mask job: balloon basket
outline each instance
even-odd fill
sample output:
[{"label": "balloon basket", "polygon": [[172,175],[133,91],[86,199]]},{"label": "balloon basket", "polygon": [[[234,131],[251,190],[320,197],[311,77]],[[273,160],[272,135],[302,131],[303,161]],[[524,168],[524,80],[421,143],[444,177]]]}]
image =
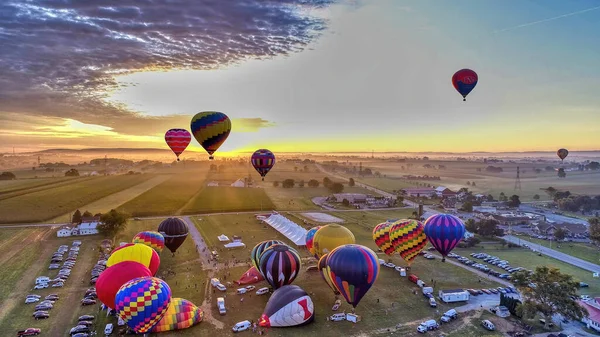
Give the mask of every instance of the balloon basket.
[{"label": "balloon basket", "polygon": [[213,160],[214,158],[214,156],[213,155],[209,155],[209,160]]},{"label": "balloon basket", "polygon": [[263,176],[262,181],[264,181],[264,177]]},{"label": "balloon basket", "polygon": [[463,98],[463,102],[466,101],[466,98]]},{"label": "balloon basket", "polygon": [[180,160],[178,157],[177,159],[178,163]]}]

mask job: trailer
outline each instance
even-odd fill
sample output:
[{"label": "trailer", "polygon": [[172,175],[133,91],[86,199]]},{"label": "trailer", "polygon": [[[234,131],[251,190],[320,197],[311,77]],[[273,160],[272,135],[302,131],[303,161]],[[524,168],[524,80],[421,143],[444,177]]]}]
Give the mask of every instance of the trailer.
[{"label": "trailer", "polygon": [[454,289],[452,290],[440,290],[439,293],[439,299],[444,302],[447,303],[459,302],[464,301],[468,301],[470,297],[470,296],[469,292],[462,289]]}]

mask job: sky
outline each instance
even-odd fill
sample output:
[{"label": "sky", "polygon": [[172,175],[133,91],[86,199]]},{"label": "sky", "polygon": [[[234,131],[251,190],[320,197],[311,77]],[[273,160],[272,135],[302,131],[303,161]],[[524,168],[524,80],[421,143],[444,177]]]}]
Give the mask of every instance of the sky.
[{"label": "sky", "polygon": [[[232,120],[232,132],[217,154],[267,148],[275,152],[441,151],[446,152],[491,151],[554,151],[562,146],[572,151],[600,150],[600,34],[600,0],[457,0],[453,1],[433,0],[241,0],[144,0],[32,0],[27,2],[6,0],[0,7],[0,151],[27,151],[54,148],[94,148],[99,147],[166,148],[164,132],[172,127],[189,129],[191,117],[201,111],[211,110],[225,112]],[[453,72],[466,67],[477,71],[480,80],[465,102],[450,83]],[[195,139],[188,150],[202,151]]]}]

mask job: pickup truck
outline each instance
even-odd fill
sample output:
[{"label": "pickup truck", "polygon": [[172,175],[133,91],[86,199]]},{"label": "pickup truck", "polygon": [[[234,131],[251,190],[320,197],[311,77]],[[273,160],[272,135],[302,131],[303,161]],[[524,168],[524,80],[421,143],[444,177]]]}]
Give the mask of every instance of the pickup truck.
[{"label": "pickup truck", "polygon": [[17,336],[32,336],[37,335],[41,333],[41,329],[35,328],[29,328],[24,330],[20,330],[17,332]]}]

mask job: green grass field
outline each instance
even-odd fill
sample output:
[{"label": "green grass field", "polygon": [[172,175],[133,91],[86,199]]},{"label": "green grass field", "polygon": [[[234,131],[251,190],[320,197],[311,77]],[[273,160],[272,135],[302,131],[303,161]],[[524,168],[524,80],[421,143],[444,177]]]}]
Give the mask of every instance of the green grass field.
[{"label": "green grass field", "polygon": [[48,186],[60,183],[66,181],[79,179],[83,179],[82,177],[78,178],[68,177],[59,177],[57,178],[48,178],[28,179],[6,180],[0,180],[0,195],[4,195],[9,193],[14,192],[36,188],[37,187]]},{"label": "green grass field", "polygon": [[[528,237],[523,236],[522,238],[527,241],[544,246],[573,256],[592,263],[599,264],[600,262],[600,249],[592,244],[573,242],[562,242],[558,243],[554,241],[551,241]],[[558,247],[560,244],[560,248]]]},{"label": "green grass field", "polygon": [[226,186],[220,186],[216,187],[204,187],[201,191],[194,199],[190,201],[182,211],[182,214],[212,213],[215,212],[232,212],[269,210],[273,210],[275,206],[262,188],[241,188]]},{"label": "green grass field", "polygon": [[92,202],[117,192],[139,184],[153,177],[152,175],[122,175],[118,176],[95,177],[88,180],[78,181],[67,185],[41,191],[26,194],[3,200],[0,204],[0,223],[38,222],[47,220],[75,210]]}]

